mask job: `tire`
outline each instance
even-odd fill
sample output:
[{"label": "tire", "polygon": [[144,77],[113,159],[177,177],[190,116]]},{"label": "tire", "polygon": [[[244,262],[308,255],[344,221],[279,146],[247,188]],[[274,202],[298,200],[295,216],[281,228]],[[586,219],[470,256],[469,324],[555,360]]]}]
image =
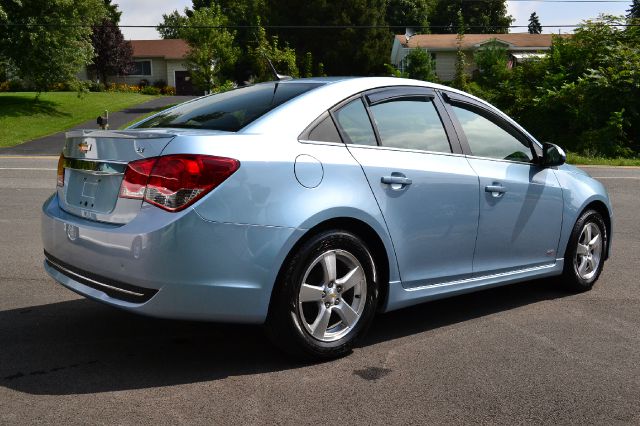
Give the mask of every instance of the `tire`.
[{"label": "tire", "polygon": [[267,334],[276,346],[299,359],[326,360],[340,357],[350,353],[354,344],[368,329],[374,316],[378,299],[378,284],[374,278],[378,276],[372,255],[364,242],[357,236],[345,230],[328,230],[314,236],[307,241],[287,260],[275,289],[266,324]]},{"label": "tire", "polygon": [[566,249],[563,276],[563,284],[570,290],[574,292],[582,292],[590,290],[602,272],[608,241],[607,229],[601,214],[594,210],[586,210],[579,218],[575,224]]}]

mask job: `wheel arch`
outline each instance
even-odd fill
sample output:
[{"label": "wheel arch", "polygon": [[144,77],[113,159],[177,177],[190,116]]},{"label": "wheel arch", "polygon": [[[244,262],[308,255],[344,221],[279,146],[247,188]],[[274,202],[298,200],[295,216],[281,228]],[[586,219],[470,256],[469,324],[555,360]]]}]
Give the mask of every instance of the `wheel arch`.
[{"label": "wheel arch", "polygon": [[591,201],[587,204],[582,209],[577,217],[579,218],[582,214],[588,210],[594,210],[599,213],[602,217],[605,223],[606,231],[606,235],[605,260],[609,258],[609,254],[610,243],[612,235],[612,224],[611,215],[609,209],[606,204],[602,201],[596,199]]},{"label": "wheel arch", "polygon": [[293,245],[281,263],[273,285],[269,303],[269,313],[274,302],[274,295],[279,288],[278,284],[281,280],[290,259],[305,242],[322,232],[333,229],[340,229],[352,232],[363,240],[367,246],[371,251],[374,261],[377,266],[376,271],[378,275],[377,279],[379,286],[379,297],[377,309],[380,311],[386,306],[389,290],[390,272],[390,262],[396,259],[389,259],[389,254],[386,246],[378,232],[369,224],[362,220],[352,217],[334,217],[323,221],[308,229]]}]

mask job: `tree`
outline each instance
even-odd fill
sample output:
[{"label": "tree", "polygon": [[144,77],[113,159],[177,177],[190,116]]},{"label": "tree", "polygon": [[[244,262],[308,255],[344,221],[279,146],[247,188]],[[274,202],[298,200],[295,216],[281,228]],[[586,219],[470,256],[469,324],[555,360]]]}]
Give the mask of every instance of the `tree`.
[{"label": "tree", "polygon": [[111,4],[111,0],[103,0],[104,2],[105,7],[107,15],[107,17],[111,22],[115,24],[119,24],[122,13],[122,12],[118,10],[118,5],[116,4]]},{"label": "tree", "polygon": [[389,26],[392,27],[392,32],[398,33],[400,31],[404,31],[405,27],[414,28],[421,33],[429,33],[429,23],[428,18],[435,5],[435,0],[389,0],[387,4],[386,13],[386,20]]},{"label": "tree", "polygon": [[258,30],[256,47],[249,51],[253,76],[256,81],[266,81],[275,79],[268,64],[267,58],[271,61],[278,73],[295,77],[299,77],[299,72],[297,67],[295,50],[286,45],[282,48],[279,44],[278,36],[268,37],[263,27],[259,25]]},{"label": "tree", "polygon": [[508,61],[508,51],[506,47],[495,39],[489,42],[484,44],[481,48],[477,50],[474,56],[474,60],[480,72],[480,80],[487,86],[494,87],[507,78],[509,71],[507,67]]},{"label": "tree", "polygon": [[542,27],[540,23],[539,18],[535,11],[533,12],[532,12],[529,18],[528,30],[529,34],[541,34],[542,32]]},{"label": "tree", "polygon": [[458,11],[457,26],[458,31],[457,36],[457,44],[455,68],[455,75],[452,83],[453,87],[463,90],[467,88],[466,59],[466,55],[462,47],[462,43],[465,35],[465,21],[461,10]]},{"label": "tree", "polygon": [[640,0],[633,0],[631,7],[627,11],[628,13],[627,18],[630,19],[640,19]]},{"label": "tree", "polygon": [[162,14],[163,20],[156,28],[162,39],[177,39],[182,38],[181,33],[182,27],[186,26],[188,22],[188,17],[187,19],[186,13],[189,9],[185,8],[185,15],[181,15],[177,10],[175,10],[169,14]]},{"label": "tree", "polygon": [[227,25],[227,18],[223,15],[219,6],[212,7],[195,10],[188,19],[188,25],[180,31],[180,35],[186,40],[190,48],[186,58],[194,83],[201,88],[208,91],[213,90],[215,86],[224,82],[220,77],[226,73],[230,73],[240,52],[234,45],[235,33],[231,32],[225,28],[220,28]]},{"label": "tree", "polygon": [[407,64],[405,69],[408,76],[410,78],[426,81],[437,81],[437,76],[435,72],[435,64],[427,50],[419,48],[416,49],[412,49],[405,59]]},{"label": "tree", "polygon": [[503,33],[508,33],[510,24],[513,22],[513,18],[507,14],[506,0],[489,0],[477,1],[453,0],[451,1],[439,1],[430,19],[432,33],[448,33],[452,34],[457,32],[458,11],[462,11],[468,29],[470,33],[480,33],[484,34]]},{"label": "tree", "polygon": [[316,60],[323,63],[325,71],[330,75],[371,75],[384,72],[384,63],[389,55],[393,39],[387,29],[376,27],[386,25],[386,12],[387,0],[344,0],[340,2],[331,2],[324,0],[310,0],[303,2],[292,2],[288,0],[270,0],[266,17],[270,26],[294,25],[333,27],[337,28],[301,29],[278,28],[271,31],[281,39],[288,41],[290,46],[298,52],[311,52]]},{"label": "tree", "polygon": [[[74,81],[80,69],[90,63],[93,57],[93,50],[91,42],[91,26],[101,21],[105,15],[104,0],[23,0],[19,2],[5,1],[2,7],[13,23],[18,24],[9,31],[0,29],[1,44],[0,49],[1,54],[10,60],[17,70],[18,76],[35,87],[38,92],[48,90],[54,83]],[[46,25],[32,25],[39,22]]]},{"label": "tree", "polygon": [[112,22],[108,19],[104,19],[100,25],[94,26],[93,33],[91,37],[93,47],[95,55],[93,59],[93,64],[88,67],[90,71],[94,71],[100,79],[103,85],[107,85],[107,79],[109,75],[114,75],[125,74],[131,71],[133,50],[130,42],[125,40],[123,35],[119,28]]}]

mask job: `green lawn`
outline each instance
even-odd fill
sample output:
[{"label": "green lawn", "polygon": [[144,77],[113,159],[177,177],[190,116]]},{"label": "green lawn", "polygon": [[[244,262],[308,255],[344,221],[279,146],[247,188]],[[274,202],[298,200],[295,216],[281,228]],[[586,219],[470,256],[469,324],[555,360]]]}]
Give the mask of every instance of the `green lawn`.
[{"label": "green lawn", "polygon": [[567,155],[567,162],[571,164],[578,165],[595,165],[618,166],[640,166],[640,158],[613,158],[593,157],[589,157],[583,156],[569,152]]},{"label": "green lawn", "polygon": [[124,93],[90,92],[79,98],[76,92],[56,92],[42,93],[38,101],[35,100],[35,92],[22,92],[20,93],[0,93],[0,147],[14,146],[23,142],[69,129],[87,120],[94,119],[105,110],[113,112],[154,99],[155,96],[144,95],[136,93]]}]

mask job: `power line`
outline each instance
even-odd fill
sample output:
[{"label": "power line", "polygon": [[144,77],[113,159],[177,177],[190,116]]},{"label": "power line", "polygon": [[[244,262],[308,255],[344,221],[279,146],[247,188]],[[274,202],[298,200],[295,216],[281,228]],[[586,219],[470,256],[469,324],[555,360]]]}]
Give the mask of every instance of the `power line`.
[{"label": "power line", "polygon": [[[306,29],[310,30],[325,29],[396,29],[409,27],[414,28],[449,29],[451,25],[429,25],[425,26],[419,25],[313,25],[265,25],[261,26],[255,25],[219,25],[215,26],[199,25],[195,26],[185,25],[167,25],[159,24],[157,25],[116,25],[120,28],[166,28],[177,29],[184,28],[207,29],[256,29],[260,28],[269,29]],[[113,25],[68,24],[52,23],[0,23],[0,26],[15,27],[56,27],[60,28],[95,27],[113,27]],[[466,25],[465,28],[510,28],[528,28],[528,25]],[[640,27],[640,23],[598,23],[598,25],[609,27]],[[578,24],[541,25],[544,28],[575,28],[585,24],[581,23]]]}]

